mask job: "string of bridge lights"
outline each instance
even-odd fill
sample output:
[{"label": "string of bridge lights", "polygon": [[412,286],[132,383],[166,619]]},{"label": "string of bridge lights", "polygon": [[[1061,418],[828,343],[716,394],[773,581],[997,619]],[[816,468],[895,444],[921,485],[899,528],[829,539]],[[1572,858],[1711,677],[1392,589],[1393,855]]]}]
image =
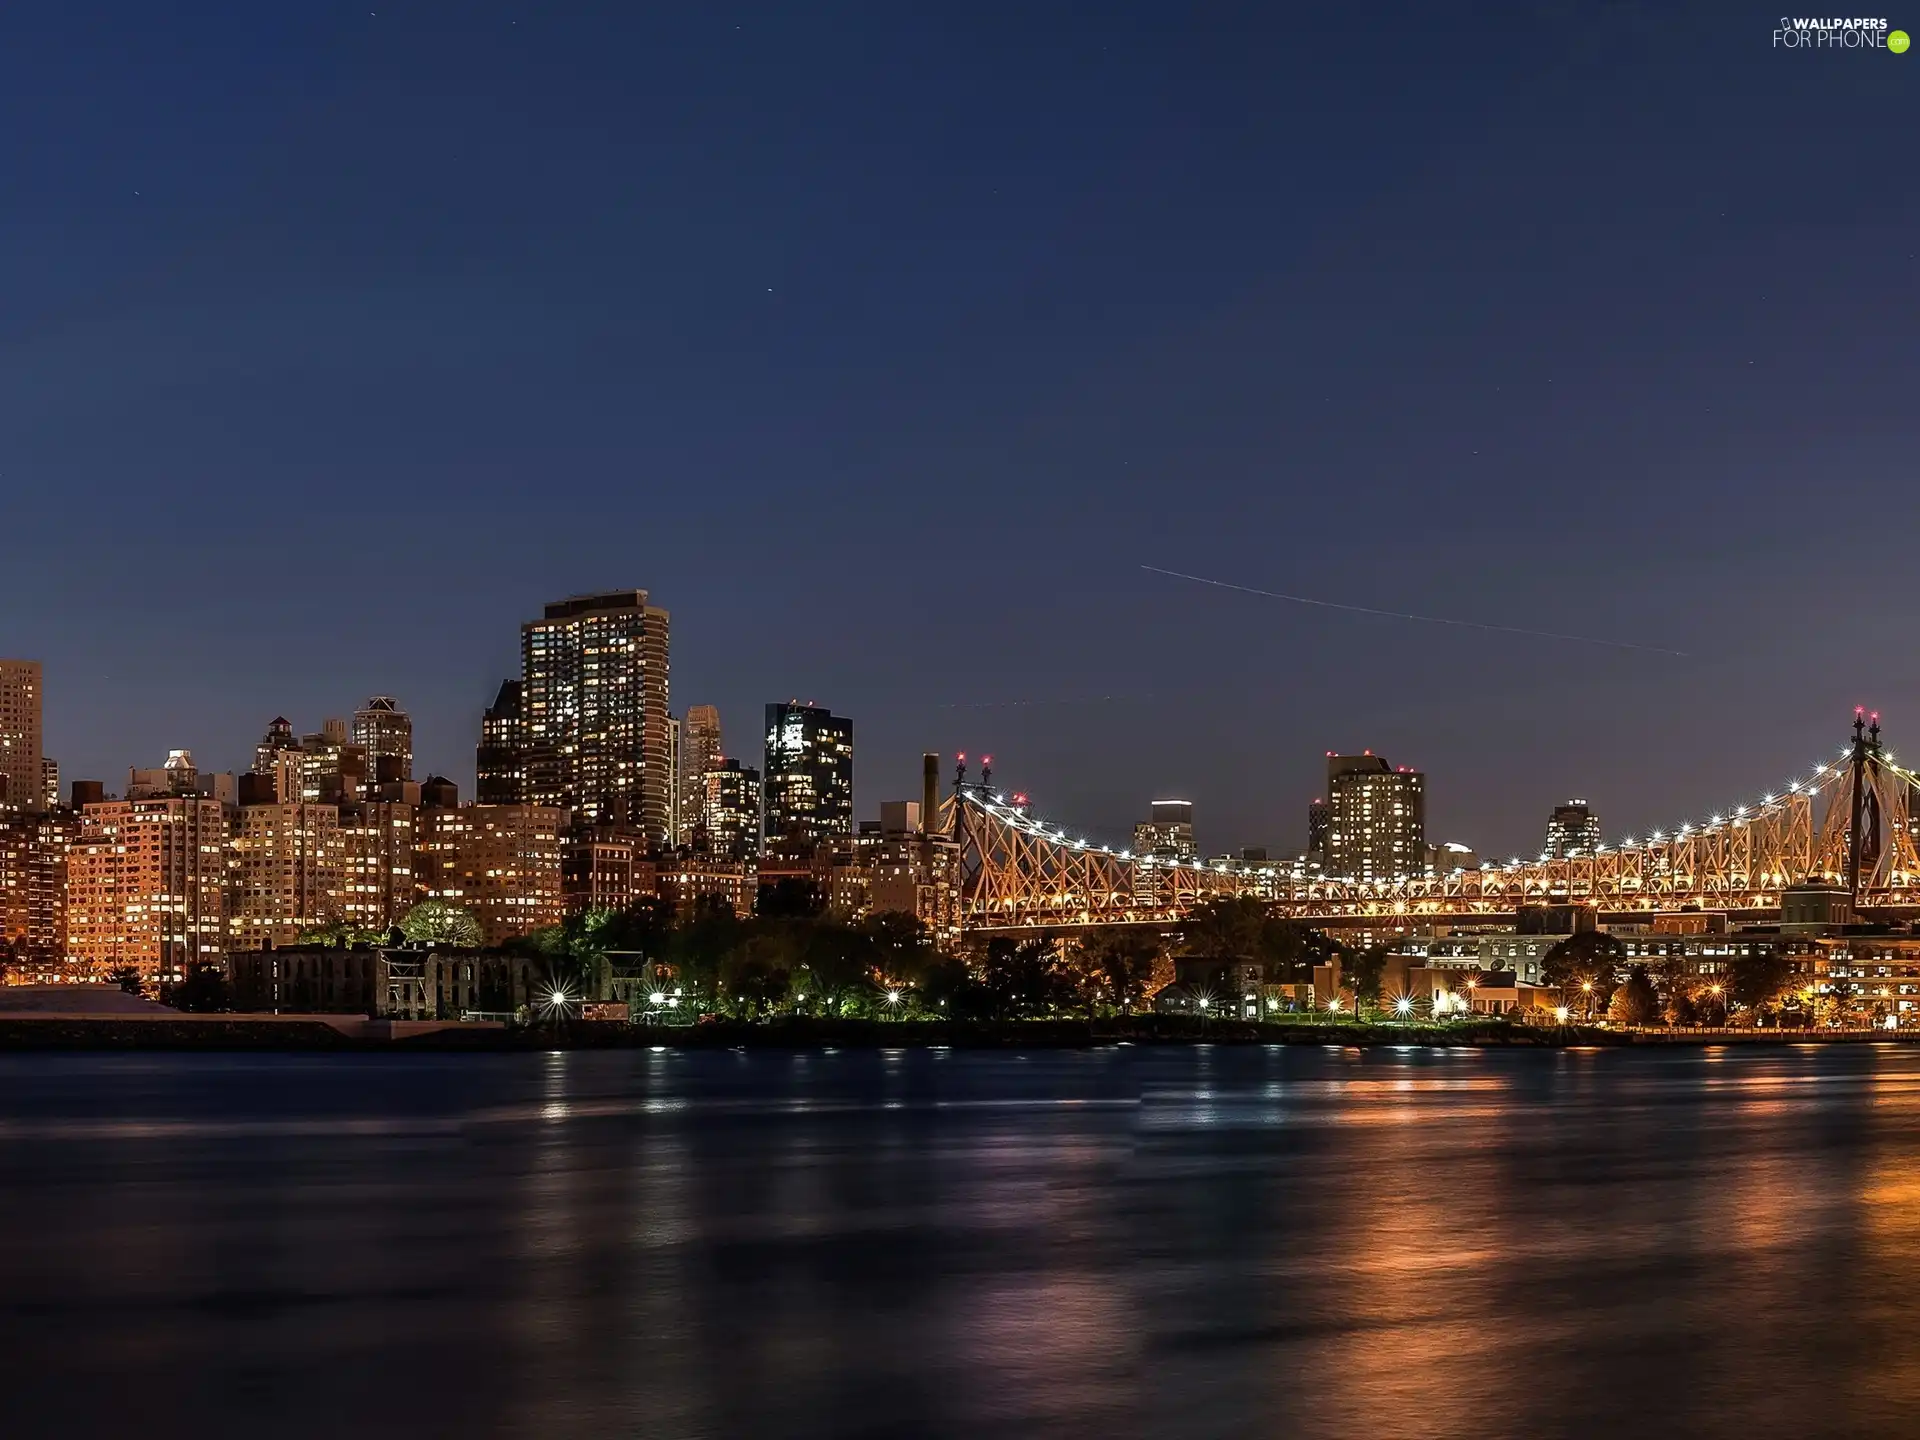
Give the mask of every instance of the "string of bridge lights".
[{"label": "string of bridge lights", "polygon": [[[1043,821],[1029,811],[1026,794],[989,792],[984,785],[960,785],[960,795],[1005,824],[1035,838],[1079,852],[1098,854],[1145,867],[1223,873],[1279,869],[1270,863],[1184,861],[1151,855],[1134,856],[1131,851],[1093,842],[1085,837],[1076,838],[1063,826]],[[1704,823],[1684,822],[1674,831],[1654,830],[1642,844],[1629,834],[1616,845],[1600,844],[1593,855],[1645,850],[1739,827],[1780,812],[1793,797],[1814,795],[1846,769],[1845,764],[1814,763],[1806,780],[1790,779],[1780,792],[1767,792],[1756,805],[1741,805],[1726,813],[1717,813]],[[1544,851],[1534,862],[1515,856],[1506,862],[1486,865],[1482,869],[1495,874],[1551,860]],[[1915,787],[1920,787],[1920,775],[1895,763],[1889,751],[1878,758]],[[1848,758],[1852,747],[1842,746],[1837,753],[1843,762]]]}]

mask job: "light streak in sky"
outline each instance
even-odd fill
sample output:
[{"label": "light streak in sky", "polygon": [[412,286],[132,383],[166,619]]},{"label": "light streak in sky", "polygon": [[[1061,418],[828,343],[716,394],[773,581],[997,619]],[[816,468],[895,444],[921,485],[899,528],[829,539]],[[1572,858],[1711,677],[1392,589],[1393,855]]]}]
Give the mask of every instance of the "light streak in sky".
[{"label": "light streak in sky", "polygon": [[1688,653],[1667,647],[1541,630],[1495,623],[1401,612],[1268,590],[1143,564],[1139,568],[1148,572],[1223,589],[1275,599],[1295,604],[1422,623],[1441,625],[1687,658]]},{"label": "light streak in sky", "polygon": [[1044,698],[957,702],[945,702],[937,708],[948,709],[1019,708],[1046,706],[1079,705],[1096,705],[1154,699],[1151,693],[1141,694],[1114,694],[1073,698]]}]

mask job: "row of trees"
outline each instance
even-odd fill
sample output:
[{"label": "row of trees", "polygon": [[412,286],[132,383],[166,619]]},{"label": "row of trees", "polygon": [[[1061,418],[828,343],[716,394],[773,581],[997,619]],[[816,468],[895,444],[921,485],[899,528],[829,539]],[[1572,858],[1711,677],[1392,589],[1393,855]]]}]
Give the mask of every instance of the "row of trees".
[{"label": "row of trees", "polygon": [[[1723,1025],[1730,1023],[1803,1023],[1854,1018],[1851,991],[1845,982],[1832,982],[1819,997],[1808,995],[1792,963],[1775,947],[1735,957],[1723,975],[1701,976],[1684,956],[1667,957],[1648,963],[1631,963],[1618,939],[1602,932],[1581,932],[1558,943],[1543,957],[1542,980],[1560,988],[1574,1016],[1604,1017],[1621,1024]],[[1858,1018],[1874,1018],[1869,1005]]]},{"label": "row of trees", "polygon": [[1050,940],[994,940],[965,957],[936,949],[928,932],[911,916],[886,912],[848,922],[808,908],[739,918],[725,905],[706,907],[678,923],[666,907],[645,902],[627,910],[586,912],[529,937],[516,948],[539,957],[556,986],[576,995],[598,992],[610,973],[641,974],[645,985],[676,994],[682,1013],[716,1013],[751,1020],[782,1014],[850,1016],[946,1016],[977,1019],[1109,1014],[1137,1009],[1168,975],[1159,937],[1120,930],[1097,932],[1063,948]]}]

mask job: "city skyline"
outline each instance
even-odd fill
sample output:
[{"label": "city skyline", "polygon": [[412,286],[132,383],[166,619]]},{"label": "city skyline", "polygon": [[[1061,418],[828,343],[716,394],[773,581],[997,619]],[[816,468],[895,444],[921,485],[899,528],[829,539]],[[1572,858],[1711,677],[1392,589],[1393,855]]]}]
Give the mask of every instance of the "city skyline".
[{"label": "city skyline", "polygon": [[[1219,834],[1209,823],[1209,805],[1187,800],[1199,853],[1208,855],[1239,854],[1244,849],[1266,850],[1275,859],[1306,855],[1311,860],[1309,807],[1304,801],[1291,816],[1277,816],[1270,830],[1249,836]],[[1509,857],[1526,860],[1556,852],[1549,823],[1547,841],[1541,844],[1541,815],[1552,821],[1560,811],[1573,804],[1584,807],[1588,801],[1559,802],[1548,799],[1543,789],[1536,802],[1530,790],[1525,803],[1537,805],[1529,825],[1518,826],[1513,843],[1488,845],[1483,838],[1452,822],[1444,809],[1435,823],[1423,825],[1423,839],[1431,846],[1463,844],[1492,864]],[[43,721],[41,730],[43,762],[59,775],[59,804],[67,805],[75,780],[99,783],[110,797],[123,793],[115,787],[122,773],[138,773],[143,764],[169,755],[215,753],[193,745],[176,745],[169,739],[154,744],[131,761],[100,773],[74,767],[56,753],[58,739],[47,740],[53,732],[51,724]],[[415,765],[412,746],[414,716],[408,711],[405,695],[375,694],[350,705],[336,705],[334,711],[318,717],[323,724],[350,725],[355,736],[372,739],[376,733],[374,717],[398,709],[405,767],[411,773]],[[870,779],[854,791],[853,814],[857,819],[879,814],[879,805],[917,791],[917,782],[905,779],[909,767],[900,761],[912,760],[911,770],[918,771],[921,753],[939,753],[943,762],[943,788],[951,779],[953,759],[966,752],[915,752],[910,757],[872,757],[863,745],[863,770],[867,766],[899,772],[902,778],[888,782],[888,793],[884,797],[869,788],[875,784]],[[1606,825],[1597,831],[1605,844],[1618,844],[1636,834],[1685,823],[1698,823],[1711,813],[1752,801],[1751,784],[1715,799],[1689,814],[1675,810],[1622,826],[1616,825],[1609,805]],[[424,762],[408,778],[442,777],[454,783],[463,802],[489,803],[478,785],[475,747],[472,740],[465,746],[466,764],[443,766]],[[1087,823],[1084,817],[1038,803],[1035,807],[1051,818],[1109,838],[1117,850],[1131,833],[1138,837],[1138,814],[1131,820],[1122,819],[1110,827]],[[1134,799],[1134,794],[1145,795],[1152,786],[1140,786],[1128,791],[1107,790],[1102,797],[1105,810],[1118,814],[1129,804],[1139,812],[1154,806],[1155,802]],[[52,707],[55,699],[43,678],[46,662],[37,659],[0,658],[0,664],[23,664],[31,670],[43,706]],[[1782,785],[1793,774],[1832,758],[1831,746],[1824,753],[1817,747],[1807,749],[1803,764],[1780,769]],[[243,774],[248,766],[239,760],[224,764],[224,759],[197,767],[205,774]],[[486,720],[497,700],[484,702],[473,713],[472,734],[475,740],[483,736]],[[688,709],[713,715],[720,707],[696,701],[691,707],[674,700],[671,711],[678,725]],[[1327,791],[1327,774],[1321,773],[1316,783],[1301,787],[1302,793],[1313,792],[1312,806],[1318,807]],[[1031,794],[1034,782],[1015,772],[1015,779],[1003,763],[1000,775],[1011,785]],[[302,731],[277,713],[272,725],[287,724],[287,738],[296,743]],[[1320,757],[1301,757],[1295,768],[1313,774]],[[728,757],[744,764],[761,756],[758,740],[744,760],[739,755]],[[254,752],[256,762],[264,744],[258,735],[246,749]],[[681,774],[675,783],[688,783],[692,777]],[[758,707],[771,713],[777,707],[771,703]],[[1396,770],[1411,771],[1417,767],[1396,766]],[[574,602],[554,602],[548,608]],[[309,732],[309,738],[318,738],[318,732]]]},{"label": "city skyline", "polygon": [[[128,60],[111,115],[85,99],[100,78],[71,57],[94,53],[80,19],[36,11],[0,60],[18,205],[37,221],[0,239],[16,338],[0,360],[1,467],[13,529],[42,538],[0,576],[5,652],[47,662],[48,731],[66,774],[112,776],[180,745],[227,766],[275,713],[317,717],[396,693],[415,717],[418,764],[466,780],[476,713],[517,665],[507,636],[551,596],[643,584],[679,617],[673,694],[746,719],[773,698],[809,694],[861,723],[863,795],[912,794],[919,752],[991,751],[1043,809],[1120,839],[1158,791],[1193,797],[1204,849],[1291,845],[1321,751],[1374,748],[1432,776],[1432,829],[1500,854],[1537,847],[1542,806],[1582,794],[1623,831],[1709,812],[1824,752],[1830,714],[1861,702],[1920,718],[1920,678],[1893,666],[1914,616],[1812,578],[1806,535],[1835,495],[1875,510],[1851,551],[1862,573],[1895,572],[1920,503],[1912,488],[1916,204],[1899,139],[1920,123],[1913,56],[1782,53],[1761,16],[1527,13],[1475,28],[1407,8],[1201,18],[1124,7],[1096,31],[1065,17],[973,15],[542,15],[308,12],[275,23],[218,7],[182,19],[108,6]],[[1142,565],[1330,602],[1646,644],[1688,659],[1293,606],[1142,571]],[[260,604],[241,577],[297,548],[316,557]],[[310,508],[334,489],[356,498],[350,537],[328,547]],[[152,554],[186,547],[209,563],[155,568]]]},{"label": "city skyline", "polygon": [[[1442,848],[1473,855],[1472,865],[1483,859],[1489,864],[1554,857],[1567,853],[1565,839],[1555,840],[1564,815],[1575,807],[1584,813],[1583,842],[1597,836],[1601,844],[1613,846],[1632,842],[1636,828],[1603,828],[1586,799],[1543,804],[1547,815],[1545,843],[1529,843],[1524,834],[1515,846],[1488,846],[1484,840],[1451,826],[1443,812],[1437,826],[1427,826],[1424,800],[1425,774],[1408,765],[1389,766],[1370,750],[1363,752],[1369,764],[1418,782],[1421,794],[1418,821],[1404,849],[1408,857]],[[411,771],[413,722],[401,696],[375,695],[343,714],[322,716],[323,732],[307,732],[303,742],[300,731],[283,716],[275,716],[264,739],[257,738],[253,746],[255,770],[261,767],[275,742],[296,746],[324,740],[337,747],[350,733],[360,740],[390,743],[401,769]],[[1313,815],[1328,807],[1324,796],[1339,789],[1333,774],[1349,760],[1358,761],[1362,756],[1341,757],[1337,766],[1335,752],[1326,752],[1326,769],[1311,804],[1290,818],[1279,817],[1269,837],[1224,839],[1207,831],[1204,807],[1200,807],[1197,823],[1188,824],[1193,836],[1188,842],[1195,854],[1240,856],[1241,852],[1261,853],[1277,862],[1299,857],[1316,866],[1323,861],[1311,842]],[[466,747],[470,758],[466,771],[424,765],[418,779],[433,777],[452,782],[463,802],[498,803],[509,798],[504,794],[487,795],[477,782],[497,704],[519,682],[509,679],[497,693],[494,701],[480,707],[473,730],[481,745]],[[1139,845],[1142,824],[1139,820],[1114,826],[1110,838],[1102,827],[1082,824],[1084,818],[1031,804],[1031,781],[1008,781],[1013,788],[1030,787],[1022,790],[1022,801],[1054,821],[1097,833],[1117,851],[1124,845],[1129,832]],[[118,769],[104,777],[64,767],[57,756],[43,746],[41,758],[47,773],[60,776],[57,804],[68,804],[76,781],[100,786],[110,798],[121,795],[114,787]],[[1691,815],[1670,814],[1636,826],[1642,837],[1661,829],[1703,823],[1711,812],[1730,811],[1757,798],[1745,790],[1721,799]],[[881,806],[913,790],[903,783],[896,794],[880,799],[854,789],[846,820],[847,825],[879,814]],[[689,708],[703,727],[710,721],[715,726],[708,747],[718,761],[719,707],[703,702],[688,706],[675,704],[672,714],[677,733]],[[32,677],[30,689],[38,701],[45,702],[42,661],[0,658],[0,665],[13,665],[17,674]],[[1192,822],[1197,808],[1192,800],[1162,801],[1140,802],[1157,816],[1165,806],[1181,807]],[[136,786],[141,775],[159,776],[168,772],[158,769],[143,770],[137,761],[125,767],[131,784],[125,798],[137,798]],[[1832,761],[1831,749],[1824,755],[1810,750],[1807,764],[1782,773],[1781,786],[1789,783],[1789,776]],[[168,768],[183,757],[192,764],[193,746],[165,746]],[[953,761],[966,752],[945,753],[928,751],[942,760],[942,787],[950,782]],[[794,701],[764,705],[770,724],[776,711],[808,709]],[[694,777],[679,768],[680,755],[675,751],[674,785],[692,785]],[[663,837],[671,843],[684,843],[691,838],[694,811],[688,810],[685,831],[678,837]],[[579,604],[592,597],[575,596],[570,600],[548,604],[549,613]],[[196,767],[203,775],[214,776],[224,773],[219,763]],[[305,785],[309,802],[322,799],[310,776]],[[244,766],[224,767],[227,780],[244,773]],[[1402,874],[1418,873],[1420,865],[1410,857]],[[1343,865],[1336,863],[1327,870],[1330,875],[1341,873]],[[1535,814],[1534,834],[1540,834],[1539,813]],[[370,760],[365,779],[375,779]],[[1105,798],[1112,805],[1116,792],[1108,792]],[[737,769],[741,762],[737,755],[730,758]],[[633,594],[645,599],[645,591],[628,591]],[[829,715],[828,707],[820,707],[818,714]],[[523,797],[516,791],[512,797],[516,803]],[[347,714],[353,716],[349,732]],[[1003,781],[1008,774],[1002,765]],[[1878,725],[1878,711],[1872,716]],[[675,796],[684,805],[684,796]],[[696,786],[693,794],[705,788]]]}]

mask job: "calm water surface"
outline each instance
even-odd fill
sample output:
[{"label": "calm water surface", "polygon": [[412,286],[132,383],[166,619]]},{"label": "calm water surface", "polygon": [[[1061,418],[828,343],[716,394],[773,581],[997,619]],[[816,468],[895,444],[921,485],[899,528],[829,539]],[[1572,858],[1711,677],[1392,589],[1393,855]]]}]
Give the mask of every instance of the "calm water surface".
[{"label": "calm water surface", "polygon": [[594,1053],[485,1057],[0,1056],[0,1398],[7,1436],[602,1436],[1796,1436],[1920,1434],[1920,1052],[1895,1046],[1556,1054],[1219,1048],[1076,1052]]}]

